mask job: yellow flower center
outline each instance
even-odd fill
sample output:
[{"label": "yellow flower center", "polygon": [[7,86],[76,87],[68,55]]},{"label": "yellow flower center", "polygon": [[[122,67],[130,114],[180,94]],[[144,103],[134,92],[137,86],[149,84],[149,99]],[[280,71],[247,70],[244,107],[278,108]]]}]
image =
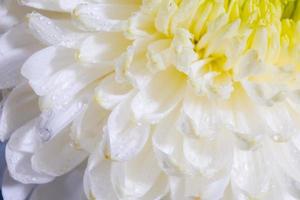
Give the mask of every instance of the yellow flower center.
[{"label": "yellow flower center", "polygon": [[232,92],[242,89],[247,91],[250,95],[267,103],[274,100],[280,94],[300,90],[298,74],[300,67],[300,58],[299,54],[300,46],[300,3],[296,0],[163,0],[149,0],[144,2],[139,12],[130,19],[127,35],[136,44],[145,43],[149,68],[156,70],[162,70],[167,67],[175,67],[180,71],[188,76],[188,80],[195,89],[199,95],[206,95],[210,97],[218,96],[227,99],[231,97]]}]

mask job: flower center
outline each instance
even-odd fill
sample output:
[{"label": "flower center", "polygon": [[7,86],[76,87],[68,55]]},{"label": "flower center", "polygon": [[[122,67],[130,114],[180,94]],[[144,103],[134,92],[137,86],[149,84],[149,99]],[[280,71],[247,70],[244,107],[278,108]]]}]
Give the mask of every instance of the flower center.
[{"label": "flower center", "polygon": [[281,90],[277,92],[288,92],[300,89],[298,82],[299,63],[300,37],[300,25],[299,21],[300,15],[300,3],[296,0],[227,0],[219,1],[201,0],[197,1],[177,0],[167,0],[165,1],[145,1],[140,11],[131,18],[128,32],[130,38],[137,42],[143,39],[147,44],[149,67],[159,70],[171,66],[175,67],[189,77],[189,81],[199,95],[206,95],[210,97],[221,97],[227,100],[237,88],[252,91],[253,95],[266,101],[279,94],[268,91],[275,86]]}]

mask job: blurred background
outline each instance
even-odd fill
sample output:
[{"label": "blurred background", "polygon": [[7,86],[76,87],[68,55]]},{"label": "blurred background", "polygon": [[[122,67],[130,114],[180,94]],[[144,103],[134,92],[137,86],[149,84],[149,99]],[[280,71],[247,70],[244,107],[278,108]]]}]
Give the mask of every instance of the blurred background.
[{"label": "blurred background", "polygon": [[[0,142],[0,182],[2,187],[2,182],[3,174],[5,167],[5,158],[4,154],[5,144]],[[0,200],[3,200],[1,190],[1,186],[0,189]]]}]

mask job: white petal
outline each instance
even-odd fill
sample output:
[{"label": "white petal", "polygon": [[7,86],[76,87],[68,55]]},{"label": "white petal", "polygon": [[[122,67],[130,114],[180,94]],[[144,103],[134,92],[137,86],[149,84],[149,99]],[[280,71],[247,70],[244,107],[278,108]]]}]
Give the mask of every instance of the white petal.
[{"label": "white petal", "polygon": [[112,70],[111,66],[106,66],[87,68],[80,68],[80,65],[74,65],[70,66],[63,70],[61,70],[53,76],[47,81],[47,85],[49,90],[47,95],[43,96],[40,103],[42,108],[58,107],[63,106],[72,101],[76,96],[84,95],[85,93],[92,94],[87,92],[95,88],[87,87],[91,84],[106,75]]},{"label": "white petal", "polygon": [[22,68],[22,75],[26,77],[35,91],[39,95],[43,95],[48,92],[47,87],[40,86],[45,84],[45,80],[58,71],[69,65],[73,64],[75,59],[74,54],[75,56],[75,51],[66,49],[61,47],[51,46],[40,51],[32,55],[24,64]]},{"label": "white petal", "polygon": [[128,160],[133,157],[141,151],[147,140],[150,132],[150,126],[145,123],[138,123],[132,119],[132,114],[128,108],[129,108],[131,98],[129,98],[117,106],[111,113],[108,120],[107,127],[107,150],[110,157],[114,160]]},{"label": "white petal", "polygon": [[283,89],[280,83],[272,84],[263,83],[259,83],[251,82],[243,79],[242,84],[249,97],[255,101],[260,104],[264,104],[265,105],[270,106],[277,102],[281,101],[283,98]]},{"label": "white petal", "polygon": [[39,120],[36,127],[39,132],[39,134],[41,138],[44,142],[49,140],[52,138],[71,123],[83,110],[84,106],[80,99],[75,99],[74,101],[67,105],[62,108],[55,109],[47,109],[40,114]]},{"label": "white petal", "polygon": [[65,20],[54,20],[35,12],[31,13],[32,14],[27,15],[28,21],[28,26],[32,35],[44,44],[49,45],[58,45],[69,47],[76,47],[78,44],[82,39],[85,34],[80,32],[76,30],[72,24],[69,21]]},{"label": "white petal", "polygon": [[121,55],[121,53],[125,51],[129,45],[130,44],[128,40],[120,33],[111,33],[99,32],[97,35],[88,37],[83,41],[80,48],[79,55],[78,55],[81,62],[92,63],[112,63],[114,59]]},{"label": "white petal", "polygon": [[20,69],[25,60],[35,51],[40,48],[39,43],[29,34],[27,29],[24,24],[20,24],[11,29],[0,37],[0,89],[12,87],[19,83],[22,79],[20,75]]},{"label": "white petal", "polygon": [[108,112],[100,107],[94,99],[93,99],[81,113],[73,122],[72,126],[72,130],[71,137],[74,141],[77,146],[78,144],[78,148],[82,148],[87,151],[90,152],[94,151],[94,150],[97,146],[103,134],[103,127],[106,122],[108,116]]},{"label": "white petal", "polygon": [[185,86],[185,76],[181,73],[173,69],[168,69],[162,72],[158,72],[145,88],[140,91],[134,98],[132,102],[131,107],[137,119],[142,119],[147,121],[153,123],[165,116],[171,111],[172,111],[182,98],[183,97],[183,93]]},{"label": "white petal", "polygon": [[245,195],[249,198],[257,198],[269,191],[271,187],[270,183],[272,174],[272,167],[270,161],[269,156],[265,155],[265,150],[260,149],[256,151],[244,151],[236,150],[234,155],[234,159],[232,173],[232,181],[241,191]]},{"label": "white petal", "polygon": [[270,154],[271,154],[273,158],[275,163],[279,166],[286,175],[298,182],[300,182],[300,174],[298,168],[299,170],[300,161],[299,157],[300,153],[300,147],[299,149],[300,140],[299,136],[295,136],[290,142],[284,143],[277,143],[273,141],[270,146]]},{"label": "white petal", "polygon": [[116,200],[118,199],[115,194],[114,190],[112,186],[110,172],[111,174],[111,161],[109,160],[105,160],[103,153],[99,154],[98,152],[95,152],[90,156],[89,161],[84,176],[84,189],[87,197],[91,199],[95,199],[104,200],[108,199],[111,200]]},{"label": "white petal", "polygon": [[126,21],[130,16],[132,12],[136,11],[138,7],[134,5],[129,4],[115,3],[103,3],[99,4],[82,4],[77,7],[74,12],[74,19],[85,29],[95,31],[110,31],[108,32],[117,31],[122,31],[125,27]]},{"label": "white petal", "polygon": [[156,155],[161,168],[170,176],[180,176],[178,175],[193,173],[193,170],[185,158],[183,152],[183,142],[184,138],[177,130],[175,124],[178,117],[178,110],[175,110],[157,124],[153,134],[152,140]]},{"label": "white petal", "polygon": [[8,145],[11,150],[27,153],[32,153],[38,148],[41,143],[41,142],[36,124],[37,124],[39,119],[35,118],[13,132],[12,136],[11,136],[7,145]]},{"label": "white petal", "polygon": [[2,194],[4,199],[7,200],[22,200],[27,199],[34,187],[34,185],[30,184],[25,184],[18,182],[11,178],[8,172],[9,171],[6,171],[4,177],[4,179],[2,185]]},{"label": "white petal", "polygon": [[244,78],[252,75],[258,72],[263,67],[261,62],[258,57],[259,57],[257,51],[253,50],[249,50],[239,61],[235,66],[237,66],[235,70],[236,75],[235,79],[240,80]]},{"label": "white petal", "polygon": [[165,197],[169,190],[168,178],[167,177],[165,174],[161,174],[157,179],[155,183],[154,183],[152,188],[140,199],[143,200],[154,200],[163,199]]},{"label": "white petal", "polygon": [[9,148],[9,144],[6,148],[6,160],[8,169],[11,176],[16,180],[21,182],[25,184],[29,184],[36,183],[40,184],[49,182],[53,180],[52,176],[45,175],[44,173],[40,173],[33,170],[31,163],[31,160],[32,154],[28,153],[15,151]]},{"label": "white petal", "polygon": [[227,174],[227,175],[215,178],[216,179],[212,178],[208,179],[200,175],[201,176],[189,176],[185,178],[185,196],[188,197],[200,198],[204,200],[218,199],[222,198],[227,185],[228,185],[229,179],[229,174]]},{"label": "white petal", "polygon": [[262,119],[258,109],[253,101],[246,95],[241,93],[238,93],[233,95],[233,106],[234,120],[233,131],[235,134],[237,143],[236,143],[238,147],[245,150],[250,149],[256,148],[260,143],[261,133],[270,132],[266,128],[266,126]]},{"label": "white petal", "polygon": [[161,172],[150,144],[147,144],[137,157],[129,161],[122,163],[113,163],[112,166],[111,177],[114,188],[117,194],[120,199],[125,198],[131,198],[136,199],[146,194],[154,185],[156,180],[159,176]]},{"label": "white petal", "polygon": [[184,122],[189,123],[194,126],[194,130],[196,135],[201,136],[209,136],[214,134],[221,129],[227,128],[231,128],[233,124],[233,114],[229,102],[210,99],[202,96],[198,96],[190,89],[185,98],[183,107],[184,113],[189,117],[185,120],[191,120],[191,122]]},{"label": "white petal", "polygon": [[4,103],[1,119],[0,117],[0,138],[2,141],[8,138],[11,133],[26,122],[32,119],[39,114],[39,110],[38,106],[37,97],[32,91],[28,84],[21,84],[12,91]]},{"label": "white petal", "polygon": [[124,100],[125,100],[129,93],[132,88],[129,83],[118,83],[115,79],[115,73],[104,78],[96,89],[96,95],[97,101],[100,105],[106,109],[111,109]]},{"label": "white petal", "polygon": [[186,160],[192,165],[199,170],[202,175],[208,177],[212,177],[220,173],[229,173],[231,166],[233,154],[233,145],[229,134],[225,132],[221,132],[213,138],[194,139],[188,138],[184,139],[183,149]]},{"label": "white petal", "polygon": [[77,5],[84,2],[83,0],[71,0],[73,1],[65,0],[20,0],[19,2],[23,5],[39,9],[42,9],[51,11],[66,12],[73,10]]},{"label": "white petal", "polygon": [[29,199],[30,200],[51,200],[55,199],[60,200],[75,200],[73,199],[80,200],[84,200],[88,199],[85,196],[83,189],[83,174],[85,165],[77,168],[65,175],[57,178],[53,181],[49,183],[41,185],[38,185],[33,191]]},{"label": "white petal", "polygon": [[259,107],[259,111],[261,118],[263,121],[268,127],[270,131],[268,132],[273,140],[277,142],[282,142],[286,141],[293,136],[298,134],[299,132],[300,124],[300,120],[299,113],[294,111],[292,107],[291,107],[286,103],[277,103],[272,106],[263,106]]},{"label": "white petal", "polygon": [[86,157],[87,153],[81,150],[77,150],[72,144],[71,139],[69,135],[71,129],[67,128],[58,134],[51,140],[49,142],[42,144],[41,148],[37,149],[32,158],[32,165],[35,170],[41,172],[54,176],[59,176],[65,174],[73,169],[83,161]]}]

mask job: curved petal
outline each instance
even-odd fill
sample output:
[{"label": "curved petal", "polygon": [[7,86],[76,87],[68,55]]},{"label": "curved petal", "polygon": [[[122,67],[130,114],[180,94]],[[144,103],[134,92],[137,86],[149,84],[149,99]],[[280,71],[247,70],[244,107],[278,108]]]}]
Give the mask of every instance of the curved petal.
[{"label": "curved petal", "polygon": [[12,177],[16,180],[22,182],[20,183],[29,184],[36,184],[36,183],[40,184],[49,182],[53,180],[52,176],[45,175],[47,174],[37,172],[32,168],[31,161],[32,154],[28,153],[15,151],[10,148],[7,144],[6,151],[6,160],[8,169],[11,176]]},{"label": "curved petal", "polygon": [[84,176],[84,188],[86,196],[92,199],[106,200],[107,199],[112,200],[116,200],[119,198],[117,198],[112,185],[110,176],[111,170],[111,161],[104,158],[106,156],[101,152],[100,154],[96,151],[90,156],[89,161]]},{"label": "curved petal", "polygon": [[152,142],[154,147],[154,150],[161,168],[165,171],[165,173],[171,176],[180,176],[184,174],[189,174],[194,173],[194,169],[190,166],[185,157],[183,153],[183,145],[184,137],[177,130],[175,124],[178,118],[178,110],[175,110],[157,124],[154,130],[152,138]]},{"label": "curved petal", "polygon": [[75,146],[72,143],[70,136],[70,129],[66,127],[62,132],[58,134],[51,140],[43,144],[40,148],[36,150],[31,159],[32,166],[36,171],[44,173],[53,176],[59,176],[64,174],[70,171],[79,165],[86,157],[87,153],[81,150],[77,150]]},{"label": "curved petal", "polygon": [[80,98],[74,99],[71,103],[66,105],[62,108],[59,108],[47,109],[41,113],[40,117],[39,115],[39,120],[36,127],[39,132],[39,135],[44,142],[48,141],[49,140],[54,137],[58,134],[65,128],[82,112],[84,108],[84,105]]},{"label": "curved petal", "polygon": [[148,143],[140,153],[133,159],[129,161],[121,163],[122,162],[116,163],[112,163],[111,176],[112,183],[114,187],[115,191],[120,199],[125,198],[131,198],[135,199],[139,198],[143,196],[153,187],[161,172],[154,155],[151,145]]},{"label": "curved petal", "polygon": [[126,83],[118,83],[115,79],[115,74],[111,74],[103,79],[99,84],[99,86],[95,89],[97,101],[103,108],[107,109],[111,109],[121,102],[127,98],[129,94],[132,87],[130,84]]},{"label": "curved petal", "polygon": [[22,79],[20,75],[20,69],[25,60],[35,51],[42,47],[29,33],[27,29],[24,24],[19,24],[11,29],[0,37],[0,89],[9,88],[14,86],[18,84]]},{"label": "curved petal", "polygon": [[231,168],[233,153],[233,146],[232,141],[229,134],[225,132],[220,132],[218,135],[212,138],[198,138],[200,139],[185,138],[183,144],[183,150],[186,160],[200,172],[203,176],[208,177],[213,177],[221,173],[229,174]]},{"label": "curved petal", "polygon": [[100,107],[94,99],[89,102],[87,106],[77,118],[73,121],[71,137],[74,142],[75,140],[75,144],[78,145],[78,148],[82,148],[90,153],[94,151],[100,141],[102,136],[103,136],[103,127],[106,122],[108,116],[108,112]]},{"label": "curved petal", "polygon": [[[194,133],[193,135],[202,136],[210,136],[216,134],[220,130],[227,128],[231,128],[233,124],[233,117],[232,108],[229,102],[224,101],[220,101],[212,99],[206,97],[198,96],[190,89],[189,90],[185,97],[183,107],[183,114],[187,115],[188,118],[186,120],[185,125],[193,125]],[[186,130],[181,130],[184,131]]]},{"label": "curved petal", "polygon": [[179,102],[183,97],[183,92],[185,87],[186,77],[181,73],[176,70],[170,68],[160,72],[158,72],[145,88],[140,91],[134,98],[132,102],[131,107],[133,111],[136,118],[141,120],[145,120],[149,122],[154,123],[165,116],[171,111],[172,111]]},{"label": "curved petal", "polygon": [[126,50],[130,43],[121,33],[112,33],[100,32],[96,35],[87,37],[81,44],[78,57],[82,63],[103,63],[105,64],[110,63],[119,56]]},{"label": "curved petal", "polygon": [[300,159],[299,160],[300,150],[299,146],[300,142],[300,137],[298,136],[293,137],[290,142],[283,143],[279,143],[272,141],[270,145],[270,152],[269,152],[274,160],[274,161],[280,168],[283,172],[285,174],[294,180],[298,182],[300,182],[300,175],[299,171]]},{"label": "curved petal", "polygon": [[11,150],[20,152],[29,153],[33,153],[41,144],[41,142],[36,125],[38,123],[38,119],[36,118],[35,118],[19,128],[15,131],[13,133],[9,140],[8,144],[7,145]]},{"label": "curved petal", "polygon": [[272,167],[269,157],[265,154],[265,150],[259,149],[255,151],[244,151],[236,150],[234,155],[234,159],[231,180],[233,184],[237,186],[242,194],[249,198],[258,198],[261,196],[266,194],[271,188]]},{"label": "curved petal", "polygon": [[[112,66],[100,66],[96,65],[89,67],[81,67],[79,63],[77,63],[74,56],[75,52],[71,49],[56,47],[50,47],[33,55],[23,66],[22,73],[27,79],[38,95],[43,96],[40,100],[40,105],[43,110],[55,107],[60,107],[69,103],[80,92],[86,89],[88,85],[107,74],[112,70]],[[44,68],[39,67],[44,64]]]},{"label": "curved petal", "polygon": [[4,177],[1,190],[4,199],[6,200],[10,200],[14,199],[15,200],[22,200],[27,199],[34,187],[34,185],[32,184],[26,184],[20,183],[11,178],[8,172],[9,171],[6,171]]},{"label": "curved petal", "polygon": [[41,86],[45,84],[45,80],[50,77],[58,71],[62,69],[66,66],[68,66],[74,63],[74,59],[75,50],[67,50],[64,48],[55,46],[51,46],[46,48],[39,51],[31,56],[24,64],[21,71],[23,76],[26,77],[34,90],[38,95],[45,95],[48,91],[47,86]]},{"label": "curved petal", "polygon": [[276,142],[283,142],[287,141],[291,138],[299,133],[300,125],[300,120],[299,113],[294,111],[294,109],[284,102],[280,103],[277,103],[272,106],[262,106],[258,108],[260,116],[263,121],[267,126],[269,130],[268,132],[273,140]]},{"label": "curved petal", "polygon": [[154,200],[163,199],[167,194],[169,190],[168,178],[167,177],[165,174],[161,174],[157,179],[155,183],[154,183],[152,188],[142,197],[141,196],[141,200]]},{"label": "curved petal", "polygon": [[30,33],[42,43],[46,45],[60,45],[65,47],[72,48],[77,47],[79,44],[87,34],[80,31],[76,29],[70,21],[63,19],[51,19],[47,17],[36,12],[32,12],[32,13],[27,15],[28,22],[28,26],[30,30]]},{"label": "curved petal", "polygon": [[55,199],[60,200],[58,199],[65,200],[87,200],[87,199],[84,194],[83,187],[83,181],[82,183],[84,169],[85,165],[84,166],[80,166],[69,173],[63,176],[57,178],[53,181],[49,183],[41,185],[39,185],[35,188],[30,196],[29,200],[51,200]]},{"label": "curved petal", "polygon": [[150,126],[145,123],[141,123],[134,121],[132,114],[128,109],[131,98],[129,98],[124,102],[123,102],[116,107],[114,109],[111,113],[108,119],[107,126],[107,150],[110,157],[114,160],[128,160],[132,158],[138,154],[143,148],[147,141],[150,130]]},{"label": "curved petal", "polygon": [[236,145],[241,149],[247,150],[254,149],[261,144],[261,133],[265,133],[269,132],[259,113],[259,111],[251,99],[243,93],[236,93],[232,96],[233,102],[234,124],[232,128],[235,136],[236,136]]},{"label": "curved petal", "polygon": [[227,174],[216,178],[206,178],[200,175],[201,176],[189,176],[185,178],[185,196],[187,197],[191,197],[196,198],[194,199],[200,198],[204,200],[217,199],[222,199],[224,192],[229,181],[230,176],[229,175],[231,174]]},{"label": "curved petal", "polygon": [[70,1],[66,0],[20,0],[19,2],[23,5],[34,8],[52,11],[65,12],[69,12],[73,10],[77,5],[84,2],[84,0],[74,0]]},{"label": "curved petal", "polygon": [[40,110],[39,112],[37,97],[32,91],[28,84],[24,83],[13,89],[13,90],[9,95],[5,101],[3,107],[2,114],[0,120],[0,140],[4,141],[9,137],[11,133],[22,125],[26,122],[32,119],[39,114]]},{"label": "curved petal", "polygon": [[118,3],[114,3],[108,2],[110,3],[90,4],[82,4],[77,7],[73,13],[74,18],[79,25],[84,29],[94,31],[106,31],[111,32],[122,31],[126,25],[126,21],[130,16],[133,12],[137,10],[138,6],[131,4],[125,4],[122,2]]}]

